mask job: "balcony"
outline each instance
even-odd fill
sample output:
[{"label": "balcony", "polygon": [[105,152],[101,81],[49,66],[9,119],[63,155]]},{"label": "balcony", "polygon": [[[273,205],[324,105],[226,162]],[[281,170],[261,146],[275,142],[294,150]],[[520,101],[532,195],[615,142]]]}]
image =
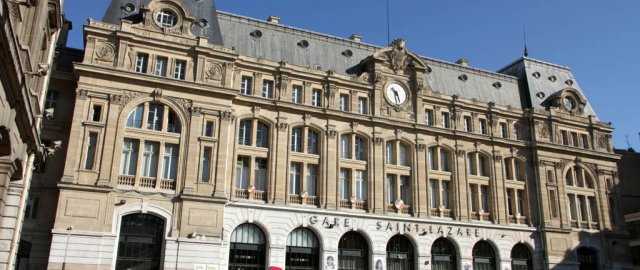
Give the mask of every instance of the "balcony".
[{"label": "balcony", "polygon": [[298,204],[305,205],[318,206],[319,202],[318,197],[314,196],[304,196],[296,194],[290,194],[289,197],[289,204]]},{"label": "balcony", "polygon": [[267,193],[264,191],[256,190],[252,190],[250,191],[246,189],[236,189],[235,188],[234,193],[235,198],[240,199],[248,200],[261,201],[263,202],[267,200]]},{"label": "balcony", "polygon": [[486,213],[481,211],[482,212],[471,212],[470,219],[472,220],[487,221],[491,221],[491,215],[490,213]]},{"label": "balcony", "polygon": [[397,209],[395,205],[391,204],[388,204],[387,207],[387,212],[390,213],[407,214],[411,214],[411,209],[410,205],[403,205],[402,209]]},{"label": "balcony", "polygon": [[161,190],[172,190],[172,191],[176,189],[176,181],[169,179],[161,179],[149,177],[140,177],[136,179],[136,176],[128,175],[118,175],[118,186],[125,187],[137,187],[147,189],[155,189],[157,188]]},{"label": "balcony", "polygon": [[600,228],[599,223],[597,222],[591,221],[586,221],[570,220],[570,224],[572,228],[580,229],[584,229],[599,230]]},{"label": "balcony", "polygon": [[508,222],[511,224],[519,224],[526,225],[527,223],[527,218],[524,216],[519,216],[509,215],[507,218]]},{"label": "balcony", "polygon": [[430,208],[429,212],[430,216],[434,217],[449,218],[453,218],[453,212],[451,209],[441,208],[440,209],[436,208]]},{"label": "balcony", "polygon": [[341,199],[339,203],[340,208],[346,209],[361,210],[367,210],[367,202],[362,200],[354,200],[353,204],[351,201],[347,200]]}]

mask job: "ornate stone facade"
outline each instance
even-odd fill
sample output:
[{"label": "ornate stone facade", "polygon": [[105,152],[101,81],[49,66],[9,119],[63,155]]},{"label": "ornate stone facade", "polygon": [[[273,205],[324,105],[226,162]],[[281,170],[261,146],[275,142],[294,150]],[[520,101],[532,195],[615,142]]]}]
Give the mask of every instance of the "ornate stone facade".
[{"label": "ornate stone facade", "polygon": [[[192,11],[204,2],[150,0],[146,6],[133,7],[141,19],[90,23],[84,29],[87,40],[83,58],[73,66],[77,77],[68,79],[65,90],[74,114],[67,119],[69,130],[63,171],[48,184],[57,187],[57,211],[50,205],[40,207],[56,213],[53,225],[48,255],[33,258],[35,264],[55,269],[63,267],[105,269],[124,267],[133,262],[122,253],[135,220],[147,221],[149,248],[148,267],[170,269],[233,269],[245,258],[261,268],[290,266],[296,249],[308,251],[304,260],[317,269],[333,269],[348,262],[366,269],[385,269],[400,263],[403,269],[433,269],[447,261],[452,269],[470,269],[486,263],[493,269],[513,269],[524,263],[526,269],[577,269],[595,259],[597,269],[616,269],[630,266],[630,257],[610,245],[629,241],[622,225],[608,210],[617,197],[608,192],[607,185],[617,183],[617,156],[612,152],[610,140],[611,126],[598,121],[581,89],[566,83],[572,75],[567,68],[524,57],[495,73],[464,66],[414,55],[402,39],[384,48],[323,35],[220,12],[217,17],[223,44],[213,44],[189,31],[199,19]],[[315,242],[304,247],[293,245],[295,235],[304,235]],[[261,251],[260,256],[238,255],[240,249],[246,252]],[[342,244],[348,240],[358,244],[348,250]],[[241,239],[240,232],[251,232],[251,239]],[[333,52],[314,51],[315,47],[332,48]],[[275,35],[282,48],[271,45]],[[113,0],[115,7],[126,2]]]}]

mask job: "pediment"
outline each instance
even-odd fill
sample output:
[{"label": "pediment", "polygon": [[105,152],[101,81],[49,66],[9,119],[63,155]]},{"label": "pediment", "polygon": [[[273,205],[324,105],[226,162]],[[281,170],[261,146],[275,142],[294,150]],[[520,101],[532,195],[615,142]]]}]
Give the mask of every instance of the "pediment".
[{"label": "pediment", "polygon": [[395,39],[388,47],[378,50],[371,56],[362,61],[363,66],[372,61],[382,63],[396,73],[401,73],[410,68],[414,69],[414,70],[423,72],[428,69],[426,63],[417,55],[405,47],[406,41],[402,39]]}]

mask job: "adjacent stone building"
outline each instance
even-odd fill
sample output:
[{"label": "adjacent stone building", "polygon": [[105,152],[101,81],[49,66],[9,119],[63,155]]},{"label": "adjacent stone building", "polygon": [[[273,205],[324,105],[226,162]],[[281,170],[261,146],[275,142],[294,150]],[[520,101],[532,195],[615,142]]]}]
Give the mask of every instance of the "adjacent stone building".
[{"label": "adjacent stone building", "polygon": [[50,123],[52,132],[69,132],[63,141],[66,157],[55,162],[63,166],[46,166],[36,193],[43,195],[26,237],[43,249],[30,257],[30,264],[51,269],[264,269],[271,267],[298,269],[617,269],[632,267],[623,220],[612,212],[618,202],[618,158],[611,146],[612,127],[598,118],[569,68],[524,56],[496,72],[470,67],[465,59],[452,63],[416,55],[409,48],[411,43],[399,39],[384,47],[363,43],[358,35],[345,39],[281,25],[277,16],[264,21],[216,11],[213,1],[143,0],[112,0],[102,21],[90,21],[84,28],[85,52],[61,48],[53,91],[59,91],[61,105],[74,111]]},{"label": "adjacent stone building", "polygon": [[46,95],[50,69],[59,32],[64,23],[61,8],[62,0],[0,0],[0,82],[0,263],[0,269],[24,269],[27,260],[21,260],[29,251],[31,247],[30,243],[19,242],[24,215],[24,211],[32,205],[33,201],[28,194],[33,168],[55,152],[59,147],[58,137],[48,141],[40,138],[43,118],[52,117],[54,111],[50,109],[49,99]]}]

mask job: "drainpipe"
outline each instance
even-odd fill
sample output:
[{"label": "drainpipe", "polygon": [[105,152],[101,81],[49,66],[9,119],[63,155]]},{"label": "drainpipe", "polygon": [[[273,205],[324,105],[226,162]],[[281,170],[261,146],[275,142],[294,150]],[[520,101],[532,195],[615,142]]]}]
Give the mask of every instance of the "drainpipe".
[{"label": "drainpipe", "polygon": [[14,230],[11,244],[10,249],[10,253],[7,266],[12,270],[16,261],[17,254],[17,250],[22,228],[22,224],[24,219],[24,209],[28,196],[30,187],[33,168],[33,164],[35,157],[35,153],[30,153],[27,162],[26,168],[23,172],[23,190],[22,192],[17,215],[16,220],[16,226]]}]

